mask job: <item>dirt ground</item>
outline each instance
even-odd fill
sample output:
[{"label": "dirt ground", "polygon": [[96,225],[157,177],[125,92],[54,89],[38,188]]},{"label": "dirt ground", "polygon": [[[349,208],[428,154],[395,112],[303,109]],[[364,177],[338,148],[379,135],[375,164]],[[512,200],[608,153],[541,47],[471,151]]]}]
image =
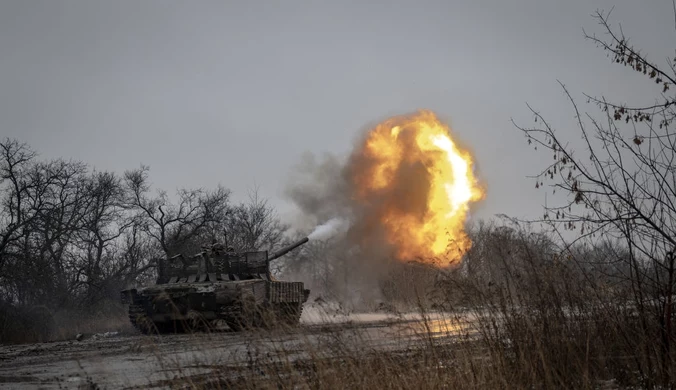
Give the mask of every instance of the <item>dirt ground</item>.
[{"label": "dirt ground", "polygon": [[105,333],[86,336],[79,340],[9,346],[0,346],[0,388],[162,388],[169,381],[208,374],[215,367],[226,365],[247,365],[254,359],[292,359],[306,356],[313,350],[327,352],[329,343],[341,343],[342,347],[368,348],[372,350],[402,350],[424,339],[434,338],[441,343],[470,332],[470,321],[439,315],[428,316],[425,322],[416,314],[394,316],[380,313],[327,317],[304,313],[300,326],[289,331],[256,331],[236,332],[225,330],[220,332],[153,336],[135,334]]}]

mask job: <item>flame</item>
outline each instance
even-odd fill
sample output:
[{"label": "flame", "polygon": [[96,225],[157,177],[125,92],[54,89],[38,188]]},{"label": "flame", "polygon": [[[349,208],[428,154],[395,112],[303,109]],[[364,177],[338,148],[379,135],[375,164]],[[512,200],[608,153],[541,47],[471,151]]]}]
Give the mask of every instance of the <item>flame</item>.
[{"label": "flame", "polygon": [[384,238],[394,247],[396,257],[402,260],[419,260],[445,266],[457,264],[461,261],[462,256],[471,246],[471,241],[464,229],[470,203],[483,199],[484,191],[479,185],[474,175],[472,158],[469,152],[459,148],[452,138],[449,127],[441,122],[431,111],[424,110],[411,115],[393,117],[379,124],[369,131],[363,143],[353,156],[350,177],[353,190],[353,199],[369,211],[383,230]]}]

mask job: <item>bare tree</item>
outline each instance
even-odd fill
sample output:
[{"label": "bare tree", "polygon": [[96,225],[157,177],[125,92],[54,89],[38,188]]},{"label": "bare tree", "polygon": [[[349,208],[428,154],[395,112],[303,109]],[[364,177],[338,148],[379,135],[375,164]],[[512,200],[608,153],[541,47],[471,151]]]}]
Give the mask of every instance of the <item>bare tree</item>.
[{"label": "bare tree", "polygon": [[18,304],[32,305],[38,303],[54,307],[88,307],[103,299],[117,298],[118,289],[140,277],[148,278],[148,273],[155,265],[150,259],[162,254],[170,254],[204,239],[203,235],[216,225],[223,226],[228,208],[229,191],[221,187],[213,191],[195,190],[182,190],[178,192],[178,204],[172,204],[164,191],[156,197],[150,197],[146,168],[128,172],[123,179],[110,172],[89,172],[89,167],[81,162],[64,160],[36,161],[36,154],[25,145],[11,139],[0,144],[3,154],[1,187],[2,193],[0,251],[0,292],[3,299]]},{"label": "bare tree", "polygon": [[80,230],[76,244],[75,254],[78,264],[78,287],[85,286],[83,293],[88,305],[90,305],[103,298],[106,284],[110,284],[110,278],[117,279],[121,271],[126,270],[130,275],[143,270],[132,270],[124,260],[124,256],[120,256],[119,245],[120,238],[134,225],[135,221],[127,217],[124,207],[125,189],[122,185],[120,178],[112,172],[95,172],[87,178],[87,189],[89,200],[89,205]]},{"label": "bare tree", "polygon": [[24,174],[36,157],[36,153],[25,144],[22,144],[15,140],[5,139],[0,145],[0,188],[3,208],[0,217],[0,278],[3,273],[3,268],[9,256],[7,249],[11,244],[21,239],[22,230],[35,216],[28,207],[28,193],[30,184],[23,179]]},{"label": "bare tree", "polygon": [[[552,163],[535,176],[536,187],[543,187],[548,180],[554,193],[558,190],[570,196],[566,202],[547,207],[542,222],[548,223],[564,236],[575,234],[577,241],[597,238],[612,239],[623,242],[628,275],[634,294],[635,303],[641,316],[646,334],[652,334],[651,320],[655,319],[657,332],[653,341],[659,352],[641,368],[645,372],[652,372],[654,362],[658,367],[664,384],[674,379],[674,350],[673,304],[676,279],[676,184],[676,133],[672,131],[676,100],[671,88],[676,84],[676,57],[662,64],[653,61],[632,45],[621,29],[612,27],[606,13],[598,12],[595,16],[603,33],[601,37],[584,33],[586,37],[608,53],[613,62],[639,73],[655,86],[655,100],[632,106],[603,97],[586,96],[587,101],[600,115],[583,112],[566,87],[561,84],[572,106],[577,122],[577,128],[585,149],[575,151],[564,137],[538,112],[529,106],[534,116],[535,125],[527,127],[516,125],[525,134],[528,144],[552,155]],[[646,345],[648,355],[652,346]],[[585,260],[577,258],[580,264]]]},{"label": "bare tree", "polygon": [[282,223],[273,207],[269,205],[267,200],[260,197],[258,187],[249,191],[249,201],[238,205],[233,208],[229,214],[226,221],[226,231],[228,244],[237,250],[267,250],[272,251],[276,249],[285,242],[285,234],[289,228],[288,225]]},{"label": "bare tree", "polygon": [[160,191],[156,197],[149,196],[150,186],[148,182],[148,166],[139,169],[125,172],[124,180],[128,190],[127,207],[136,212],[136,220],[140,227],[159,244],[166,256],[170,256],[185,249],[193,240],[197,239],[213,224],[221,223],[224,219],[229,207],[229,201],[230,191],[220,186],[212,191],[197,189],[190,190],[184,189],[179,190],[177,194],[178,199],[177,204],[173,204],[165,191]]},{"label": "bare tree", "polygon": [[26,199],[26,206],[33,215],[30,224],[25,225],[22,231],[22,238],[14,252],[14,263],[11,271],[15,273],[12,280],[18,288],[20,301],[29,302],[52,302],[57,305],[66,304],[78,276],[76,272],[77,266],[72,250],[77,233],[82,227],[83,220],[89,206],[89,200],[86,188],[86,166],[79,162],[59,160],[33,164],[22,179],[29,184]]}]

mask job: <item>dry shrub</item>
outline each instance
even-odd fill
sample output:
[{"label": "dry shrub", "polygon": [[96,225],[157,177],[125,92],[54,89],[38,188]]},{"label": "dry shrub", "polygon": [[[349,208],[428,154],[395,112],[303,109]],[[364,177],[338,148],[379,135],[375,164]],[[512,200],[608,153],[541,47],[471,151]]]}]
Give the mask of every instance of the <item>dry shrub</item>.
[{"label": "dry shrub", "polygon": [[6,303],[0,304],[0,344],[7,344],[41,342],[73,339],[79,334],[89,334],[115,331],[128,333],[133,331],[127,316],[126,307],[117,302],[111,301],[105,301],[88,310],[68,309],[63,309],[56,311],[51,310],[44,306],[17,306]]},{"label": "dry shrub", "polygon": [[[659,353],[660,313],[651,308],[660,308],[659,302],[653,305],[637,300],[641,294],[635,290],[625,288],[628,280],[621,274],[609,277],[607,272],[580,262],[581,257],[588,261],[589,257],[571,252],[570,247],[560,251],[546,236],[525,230],[484,225],[475,237],[475,246],[463,268],[447,274],[440,286],[448,291],[447,297],[461,297],[461,306],[475,314],[475,326],[479,333],[478,340],[488,353],[485,362],[495,376],[505,382],[505,388],[597,388],[600,383],[613,383],[618,386],[651,388],[658,384],[669,384],[663,378],[663,371],[675,369],[673,361],[662,361]],[[447,301],[446,306],[452,309],[459,299]],[[622,267],[621,258],[615,266]]]},{"label": "dry shrub", "polygon": [[43,306],[35,306],[31,307],[21,306],[17,306],[4,302],[0,302],[0,343],[5,344],[44,341],[49,339],[53,325],[53,320],[50,312]]},{"label": "dry shrub", "polygon": [[57,311],[53,315],[53,319],[54,326],[51,333],[51,340],[62,340],[73,339],[79,334],[87,335],[96,333],[113,332],[133,333],[134,330],[128,319],[127,307],[116,301],[103,301],[95,306],[86,310],[66,309]]}]

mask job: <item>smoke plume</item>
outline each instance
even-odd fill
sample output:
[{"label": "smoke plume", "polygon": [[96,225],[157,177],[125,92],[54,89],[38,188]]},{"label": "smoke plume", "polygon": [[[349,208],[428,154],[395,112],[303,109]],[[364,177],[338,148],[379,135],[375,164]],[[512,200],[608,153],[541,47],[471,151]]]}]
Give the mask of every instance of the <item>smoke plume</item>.
[{"label": "smoke plume", "polygon": [[341,218],[334,218],[323,224],[316,227],[307,237],[311,240],[325,240],[330,238],[338,234],[346,231],[349,227],[349,222]]}]

